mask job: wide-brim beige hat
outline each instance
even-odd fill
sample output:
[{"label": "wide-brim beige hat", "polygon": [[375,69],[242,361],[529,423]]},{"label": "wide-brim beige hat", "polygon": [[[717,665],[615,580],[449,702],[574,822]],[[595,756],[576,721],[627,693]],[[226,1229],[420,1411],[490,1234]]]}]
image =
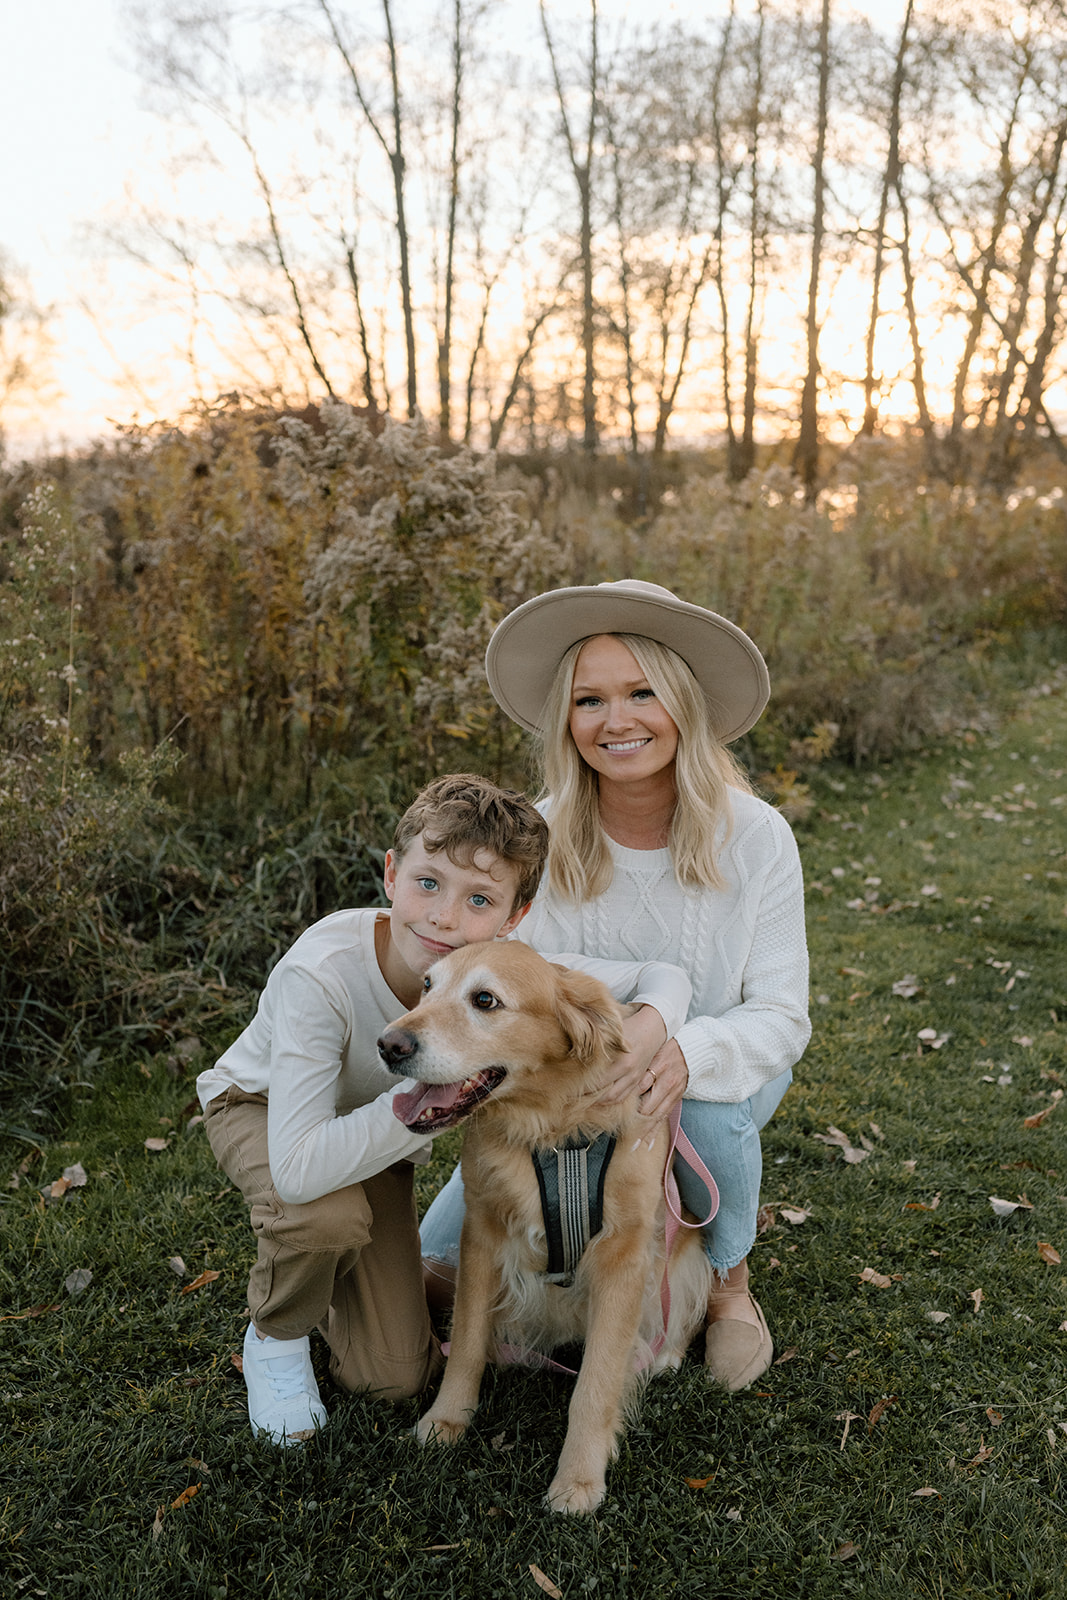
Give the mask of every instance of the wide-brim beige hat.
[{"label": "wide-brim beige hat", "polygon": [[561,659],[572,645],[593,635],[626,633],[648,637],[669,647],[687,663],[706,697],[713,732],[724,743],[738,738],[757,722],[767,703],[771,686],[764,658],[752,640],[737,625],[707,609],[681,600],[664,587],[639,580],[626,579],[608,583],[551,590],[530,600],[504,618],[493,633],[486,654],[485,671],[494,697],[509,717],[531,732],[539,732],[546,702]]}]

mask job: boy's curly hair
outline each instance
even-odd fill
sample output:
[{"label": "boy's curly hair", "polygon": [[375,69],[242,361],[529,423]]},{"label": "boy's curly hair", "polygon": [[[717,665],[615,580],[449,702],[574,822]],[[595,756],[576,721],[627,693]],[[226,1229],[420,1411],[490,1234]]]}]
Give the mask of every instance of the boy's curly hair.
[{"label": "boy's curly hair", "polygon": [[518,881],[513,911],[534,899],[548,854],[548,826],[528,798],[518,791],[503,788],[480,776],[472,774],[450,774],[435,780],[422,789],[397,823],[392,847],[397,860],[420,835],[431,852],[443,851],[457,864],[466,865],[476,851],[486,849],[518,869]]}]

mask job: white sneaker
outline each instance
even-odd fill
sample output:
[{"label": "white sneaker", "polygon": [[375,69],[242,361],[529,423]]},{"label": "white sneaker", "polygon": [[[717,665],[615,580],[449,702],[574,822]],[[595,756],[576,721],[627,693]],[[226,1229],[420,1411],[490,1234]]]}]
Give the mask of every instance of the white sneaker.
[{"label": "white sneaker", "polygon": [[251,1320],[246,1331],[243,1349],[243,1372],[248,1393],[249,1416],[254,1435],[264,1434],[277,1444],[302,1444],[327,1422],[327,1411],[320,1398],[312,1364],[308,1337],[283,1341],[266,1336],[260,1339]]}]

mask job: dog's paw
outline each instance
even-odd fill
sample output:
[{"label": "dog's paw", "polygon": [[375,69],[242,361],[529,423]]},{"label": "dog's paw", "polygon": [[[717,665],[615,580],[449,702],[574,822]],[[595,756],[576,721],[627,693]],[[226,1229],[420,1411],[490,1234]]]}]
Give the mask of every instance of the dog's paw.
[{"label": "dog's paw", "polygon": [[545,1500],[551,1511],[572,1514],[589,1514],[596,1510],[604,1498],[606,1486],[602,1478],[598,1481],[577,1481],[556,1477],[550,1486]]},{"label": "dog's paw", "polygon": [[453,1444],[460,1440],[466,1431],[468,1425],[466,1420],[456,1420],[437,1416],[431,1411],[421,1419],[412,1432],[421,1445],[433,1444],[442,1445]]}]

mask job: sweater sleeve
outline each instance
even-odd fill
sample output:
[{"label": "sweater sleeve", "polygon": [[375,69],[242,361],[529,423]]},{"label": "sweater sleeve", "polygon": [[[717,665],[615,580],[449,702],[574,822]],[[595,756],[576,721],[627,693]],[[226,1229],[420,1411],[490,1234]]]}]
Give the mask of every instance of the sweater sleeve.
[{"label": "sweater sleeve", "polygon": [[603,959],[571,952],[551,956],[554,963],[583,971],[603,982],[618,1000],[638,1005],[648,1005],[657,1011],[664,1023],[668,1039],[676,1035],[684,1022],[691,1002],[692,988],[688,975],[679,967],[658,961],[632,962]]},{"label": "sweater sleeve", "polygon": [[395,1162],[427,1149],[427,1136],[412,1134],[392,1112],[394,1094],[414,1086],[408,1081],[341,1116],[336,1113],[336,1087],[349,1024],[342,1008],[314,973],[295,965],[280,973],[271,1050],[271,1072],[268,1099],[268,1152],[272,1178],[282,1201],[302,1204],[379,1173]]},{"label": "sweater sleeve", "polygon": [[808,1013],[808,963],[805,930],[803,885],[799,854],[791,833],[783,824],[779,834],[780,849],[763,882],[758,904],[753,908],[752,936],[742,974],[740,1001],[716,1016],[693,1015],[676,1035],[690,1073],[687,1098],[726,1102],[742,1101],[798,1062],[812,1033]]}]

